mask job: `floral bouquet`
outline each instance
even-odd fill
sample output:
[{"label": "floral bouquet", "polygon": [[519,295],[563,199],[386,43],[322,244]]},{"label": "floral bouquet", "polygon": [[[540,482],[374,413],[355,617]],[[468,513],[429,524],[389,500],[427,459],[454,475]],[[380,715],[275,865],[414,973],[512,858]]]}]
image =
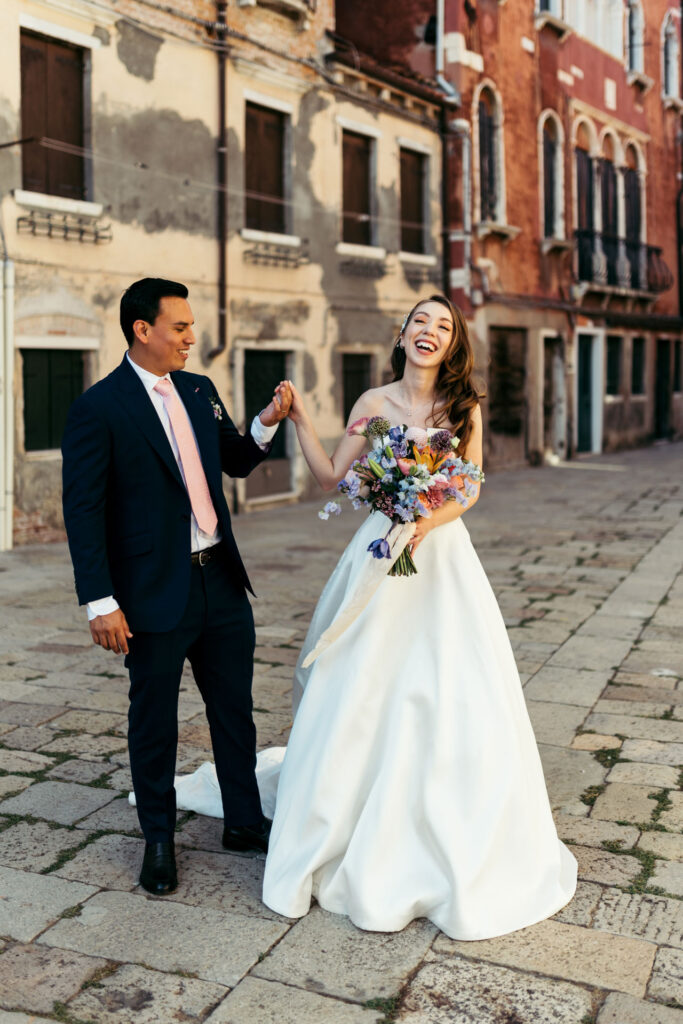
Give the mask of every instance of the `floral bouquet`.
[{"label": "floral bouquet", "polygon": [[[447,500],[455,500],[466,507],[476,492],[475,484],[484,482],[484,475],[480,467],[455,453],[460,440],[445,429],[431,429],[392,427],[385,418],[377,416],[358,420],[348,428],[348,433],[369,438],[372,442],[372,451],[355,461],[337,488],[350,499],[354,508],[368,507],[381,512],[392,520],[392,525],[385,537],[374,540],[367,549],[376,558],[392,558],[388,537],[395,525],[415,522],[419,516],[428,517]],[[389,575],[408,576],[418,572],[407,545],[389,570]],[[338,502],[328,502],[319,514],[324,520],[342,511]]]}]

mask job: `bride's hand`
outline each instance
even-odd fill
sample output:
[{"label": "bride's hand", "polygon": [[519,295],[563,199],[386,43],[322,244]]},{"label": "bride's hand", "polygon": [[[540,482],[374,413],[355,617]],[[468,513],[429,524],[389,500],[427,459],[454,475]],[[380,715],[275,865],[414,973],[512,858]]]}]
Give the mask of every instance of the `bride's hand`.
[{"label": "bride's hand", "polygon": [[411,555],[414,555],[417,548],[431,530],[436,525],[431,518],[421,517],[417,517],[415,531],[410,542]]},{"label": "bride's hand", "polygon": [[290,419],[296,424],[305,418],[306,412],[302,397],[292,382],[288,381],[289,386],[291,390],[291,407],[288,414]]}]

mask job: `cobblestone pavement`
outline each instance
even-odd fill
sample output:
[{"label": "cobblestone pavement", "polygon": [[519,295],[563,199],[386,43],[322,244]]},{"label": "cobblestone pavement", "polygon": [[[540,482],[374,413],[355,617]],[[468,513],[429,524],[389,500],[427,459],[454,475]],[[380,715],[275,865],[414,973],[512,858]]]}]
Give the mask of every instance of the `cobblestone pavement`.
[{"label": "cobblestone pavement", "polygon": [[[153,1024],[181,1021],[214,1024],[371,1024],[394,1021],[416,1024],[672,1024],[683,1021],[683,632],[683,473],[683,444],[599,457],[566,466],[492,475],[467,522],[505,614],[544,764],[558,829],[578,857],[580,881],[575,900],[551,920],[502,938],[474,943],[452,942],[423,920],[396,934],[365,933],[318,908],[296,923],[269,912],[259,901],[263,859],[238,858],[221,852],[218,821],[179,814],[177,836],[181,885],[172,899],[153,900],[136,886],[141,846],[135,813],[125,800],[130,782],[126,745],[127,686],[121,661],[92,647],[82,611],[77,609],[65,545],[26,548],[0,556],[0,1002],[0,1024],[46,1021]],[[239,517],[235,528],[257,591],[258,658],[254,690],[260,746],[285,743],[290,723],[290,671],[320,587],[359,520],[349,509],[338,521],[321,523],[312,504]],[[210,756],[201,700],[188,675],[181,695],[179,764],[189,770]]]}]

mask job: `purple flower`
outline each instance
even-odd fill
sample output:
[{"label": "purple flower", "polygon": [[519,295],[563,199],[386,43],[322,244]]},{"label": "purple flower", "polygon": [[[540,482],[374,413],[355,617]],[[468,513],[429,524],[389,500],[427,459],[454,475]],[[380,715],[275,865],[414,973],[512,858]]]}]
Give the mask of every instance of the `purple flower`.
[{"label": "purple flower", "polygon": [[367,548],[368,552],[371,552],[374,558],[390,558],[391,556],[389,542],[383,538],[379,538],[372,542]]},{"label": "purple flower", "polygon": [[394,426],[389,429],[388,434],[391,443],[393,444],[394,442],[399,443],[403,442],[404,438],[404,434],[402,428],[399,426]]},{"label": "purple flower", "polygon": [[440,452],[448,452],[452,451],[452,435],[448,430],[444,429],[436,432],[430,436],[429,443],[433,450]]},{"label": "purple flower", "polygon": [[366,426],[367,436],[372,437],[380,438],[386,434],[390,428],[390,423],[385,417],[375,416],[369,419]]}]

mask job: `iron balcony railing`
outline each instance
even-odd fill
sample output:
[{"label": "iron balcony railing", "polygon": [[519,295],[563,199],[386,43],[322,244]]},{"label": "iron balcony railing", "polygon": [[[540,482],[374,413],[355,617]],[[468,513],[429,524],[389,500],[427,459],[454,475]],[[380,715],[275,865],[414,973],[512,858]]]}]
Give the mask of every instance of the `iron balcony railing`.
[{"label": "iron balcony railing", "polygon": [[673,275],[663,258],[662,248],[588,229],[580,229],[575,232],[578,280],[598,285],[627,288],[633,290],[654,293],[666,292],[673,284]]}]

